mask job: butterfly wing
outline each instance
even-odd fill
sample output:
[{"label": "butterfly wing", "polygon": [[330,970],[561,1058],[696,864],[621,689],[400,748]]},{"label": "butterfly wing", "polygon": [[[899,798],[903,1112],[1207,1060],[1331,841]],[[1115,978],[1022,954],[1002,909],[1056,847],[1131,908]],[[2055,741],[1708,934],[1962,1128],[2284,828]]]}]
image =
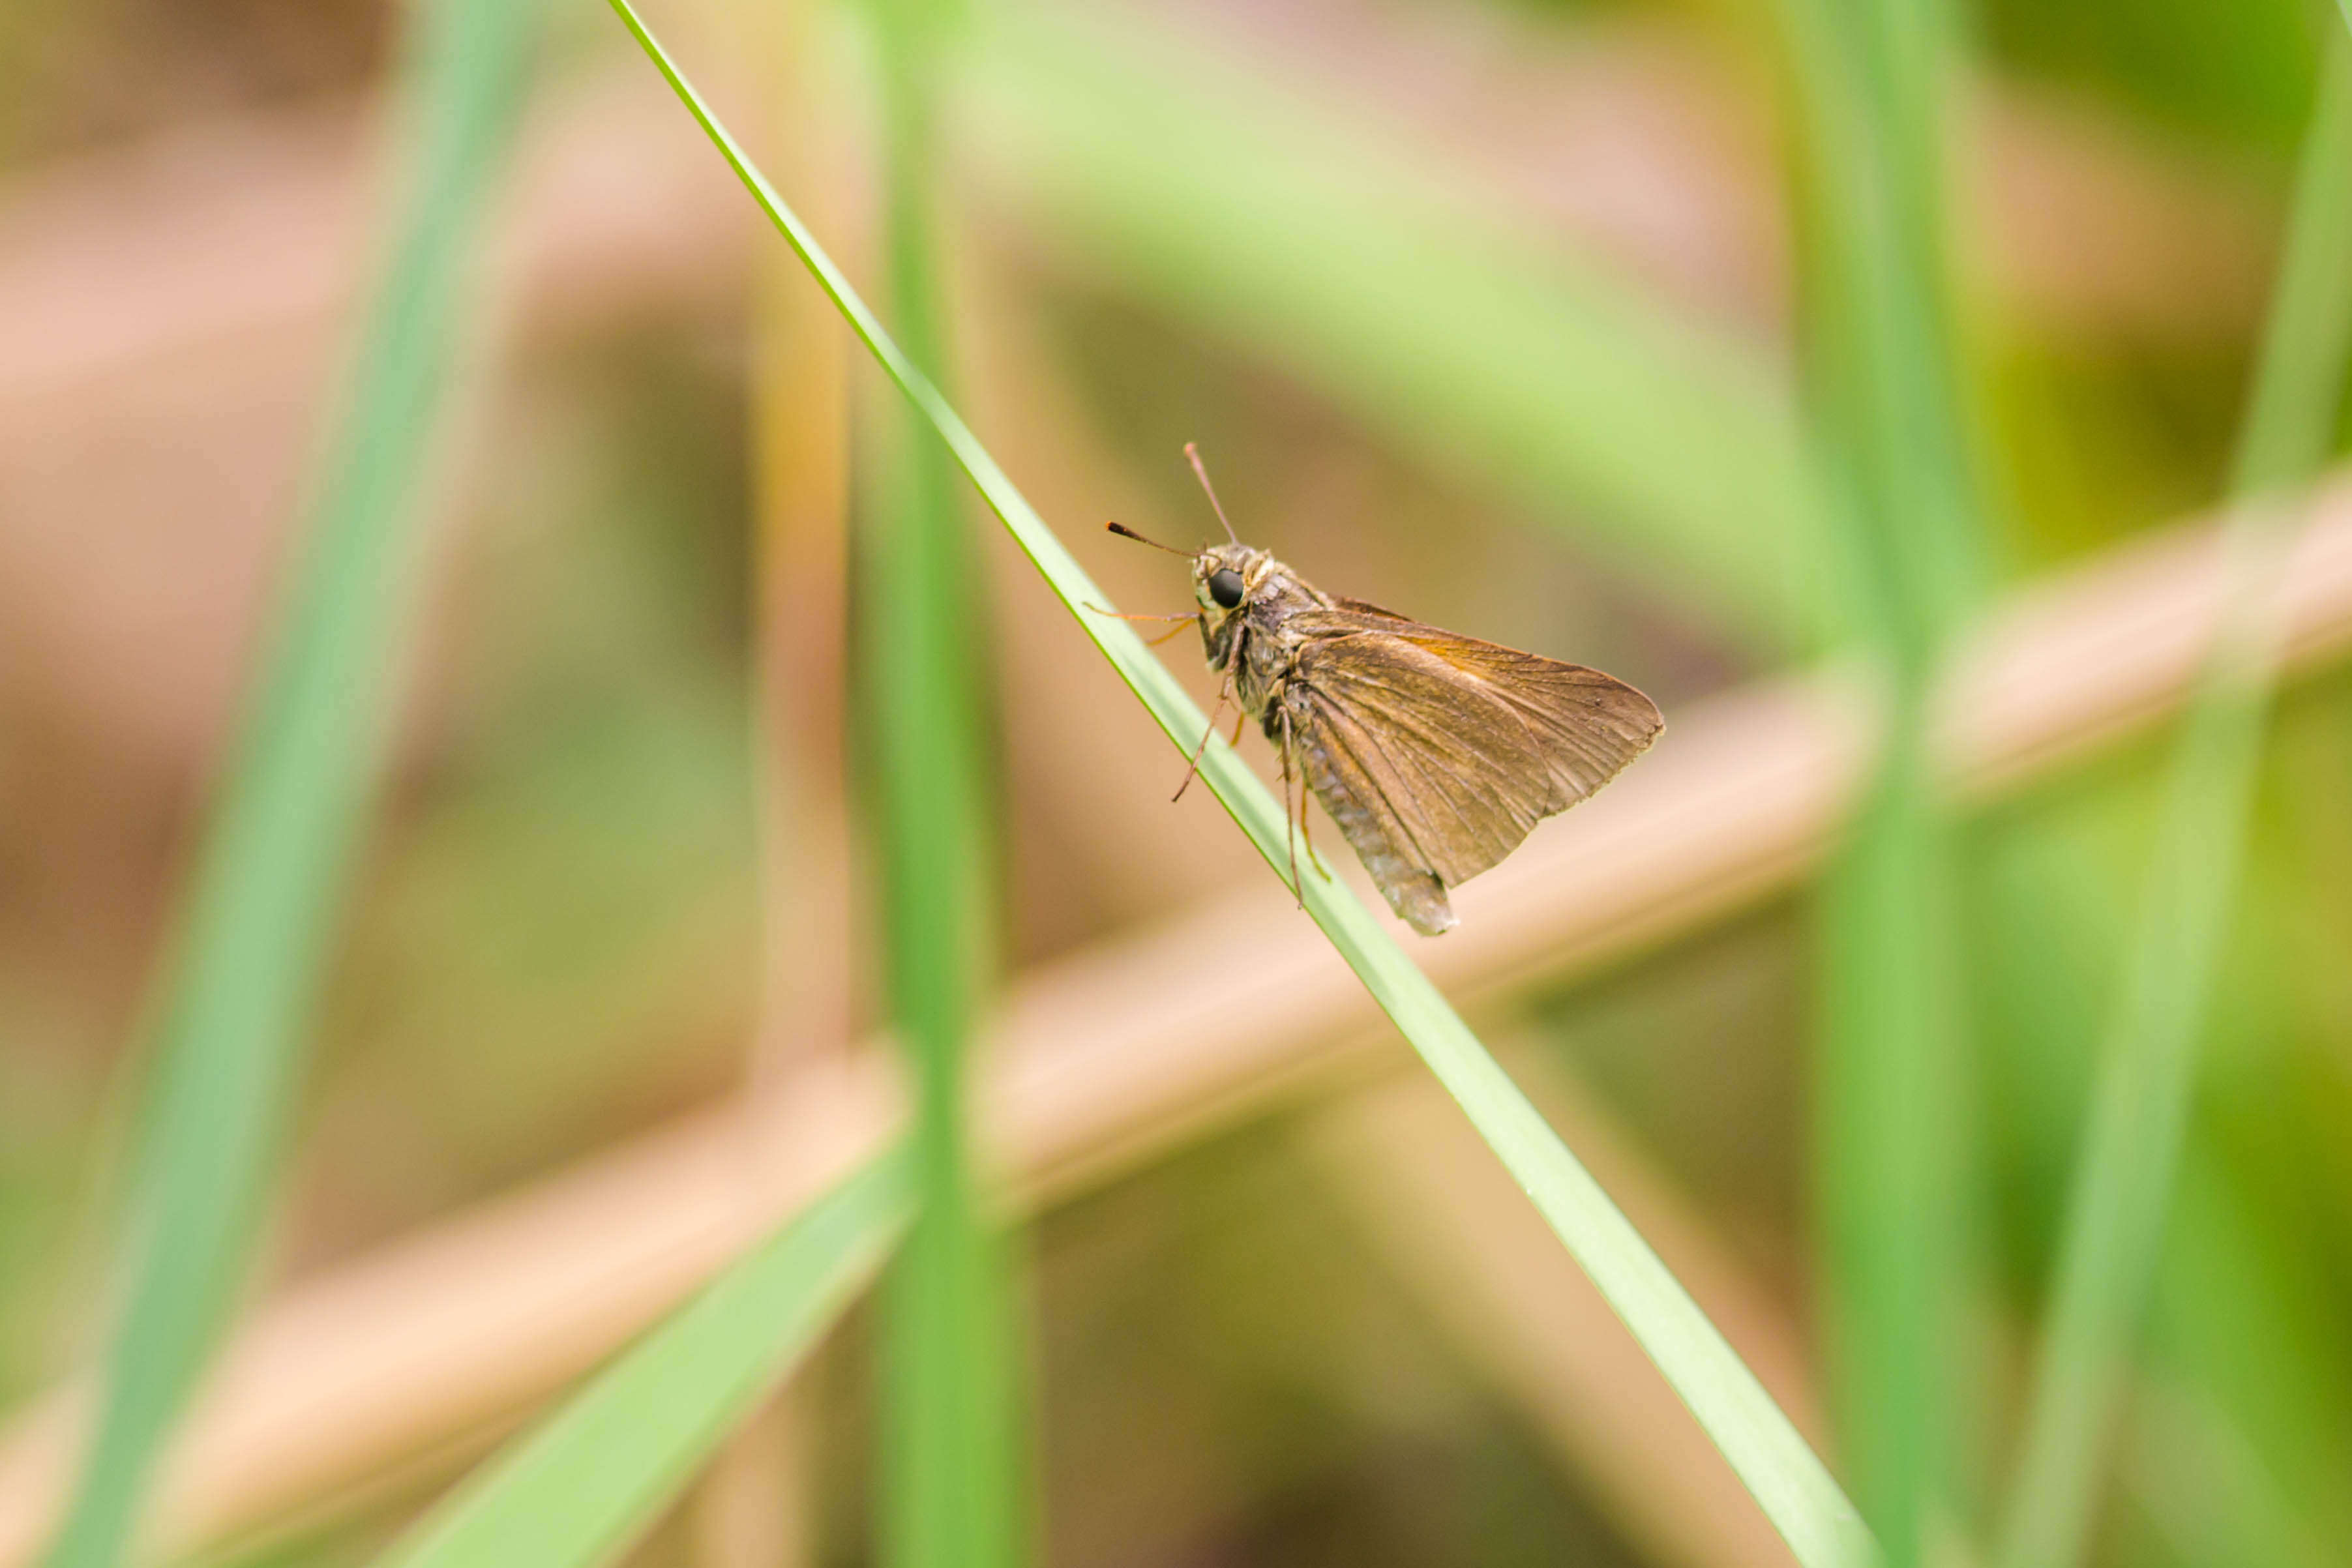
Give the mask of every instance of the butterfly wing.
[{"label": "butterfly wing", "polygon": [[1453,924],[1442,891],[1498,863],[1538,822],[1591,795],[1650,744],[1664,727],[1655,706],[1635,689],[1599,672],[1444,632],[1366,605],[1344,602],[1335,609],[1300,614],[1289,623],[1304,639],[1283,693],[1306,778],[1401,915],[1423,931]]},{"label": "butterfly wing", "polygon": [[1507,707],[1525,725],[1552,785],[1540,810],[1544,816],[1564,810],[1592,795],[1654,741],[1664,725],[1656,706],[1637,689],[1598,670],[1428,629],[1405,638]]}]

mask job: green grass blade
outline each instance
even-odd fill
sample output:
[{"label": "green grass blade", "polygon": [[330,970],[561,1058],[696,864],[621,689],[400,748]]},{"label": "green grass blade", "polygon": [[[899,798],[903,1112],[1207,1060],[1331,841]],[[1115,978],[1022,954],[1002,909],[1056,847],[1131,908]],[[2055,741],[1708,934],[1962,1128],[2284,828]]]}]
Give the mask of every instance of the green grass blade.
[{"label": "green grass blade", "polygon": [[[884,413],[901,425],[873,473],[876,506],[860,534],[865,671],[870,693],[885,867],[886,966],[896,1034],[913,1069],[917,1217],[886,1292],[881,1556],[898,1568],[1013,1568],[1022,1559],[1024,1481],[1011,1301],[1003,1244],[988,1220],[973,1160],[966,1071],[985,950],[984,850],[972,548],[965,531],[965,496],[946,455],[911,408],[894,399]],[[938,57],[947,22],[935,0],[882,0],[877,5],[887,154],[887,256],[894,313],[914,353],[933,366],[946,362],[929,209]]]},{"label": "green grass blade", "polygon": [[1373,111],[1360,123],[1128,21],[1066,7],[994,7],[962,78],[977,111],[968,120],[1064,243],[1103,258],[1105,276],[1284,368],[1430,468],[1559,521],[1612,562],[1770,649],[1817,642],[1822,514],[1789,389],[1761,350],[1692,322],[1628,281],[1528,239],[1464,200],[1453,171],[1403,145]]},{"label": "green grass blade", "polygon": [[1940,99],[1946,27],[1937,7],[1889,0],[1787,0],[1782,8],[1805,126],[1808,325],[1816,395],[1840,492],[1845,617],[1887,678],[1886,736],[1874,782],[1822,887],[1818,1166],[1833,1403],[1851,1482],[1893,1565],[1918,1563],[1952,1468],[1949,1436],[1958,1425],[1951,1317],[1959,1259],[1960,1022],[1954,847],[1933,789],[1927,703],[1948,640],[1981,588],[1984,567],[1958,404],[1959,378],[1948,302]]},{"label": "green grass blade", "polygon": [[2061,1568],[2082,1558],[2127,1354],[2162,1242],[2219,955],[2234,904],[2268,710],[2271,649],[2252,612],[2276,583],[2288,540],[2273,492],[2313,474],[2328,452],[2352,340],[2352,37],[2332,29],[2266,333],[2231,476],[2237,509],[2226,568],[2229,601],[2220,640],[2177,742],[2142,908],[2105,1035],[2101,1072],[2074,1184],[1999,1560],[2008,1568]]},{"label": "green grass blade", "polygon": [[127,1292],[105,1373],[97,1436],[51,1563],[58,1568],[107,1568],[123,1556],[158,1453],[199,1372],[236,1291],[280,1141],[280,1123],[367,810],[407,596],[410,514],[429,450],[436,400],[458,326],[466,264],[484,193],[503,152],[527,50],[531,9],[520,0],[441,0],[422,12],[409,110],[416,143],[409,205],[373,315],[346,415],[331,449],[299,574],[187,894],[143,1112],[126,1236]]},{"label": "green grass blade", "polygon": [[1834,1407],[1848,1478],[1893,1563],[1916,1563],[1951,1455],[1944,1439],[1953,1422],[1948,1310],[1957,1241],[1949,1082],[1955,1075],[1952,842],[1935,801],[1928,748],[1917,726],[1899,718],[1891,727],[1876,779],[1820,891],[1822,1011],[1816,1067],[1826,1333],[1834,1364]]},{"label": "green grass blade", "polygon": [[[2352,293],[2346,282],[2352,255],[2352,49],[2345,33],[2330,29],[2312,126],[2305,139],[2275,291],[2231,475],[2232,499],[2244,504],[2308,481],[2329,455],[2343,390],[2347,342],[2352,342]],[[2251,511],[2263,534],[2281,538],[2275,513]]]},{"label": "green grass blade", "polygon": [[[1375,917],[1340,884],[1310,876],[1301,894],[1309,914],[1467,1113],[1694,1413],[1806,1565],[1864,1563],[1875,1556],[1866,1531],[1817,1458],[1641,1238]],[[923,374],[908,359],[692,89],[625,0],[611,0],[615,11],[874,355],[930,423],[1057,596],[1175,744],[1188,748],[1201,737],[1206,718],[1126,624],[1081,608],[1108,601]],[[1279,876],[1287,860],[1282,810],[1229,747],[1213,738],[1201,763],[1202,778]]]},{"label": "green grass blade", "polygon": [[728,1436],[820,1337],[878,1269],[907,1218],[909,1187],[902,1152],[866,1166],[718,1278],[529,1434],[522,1437],[376,1559],[377,1568],[587,1568],[616,1559],[654,1522]]}]

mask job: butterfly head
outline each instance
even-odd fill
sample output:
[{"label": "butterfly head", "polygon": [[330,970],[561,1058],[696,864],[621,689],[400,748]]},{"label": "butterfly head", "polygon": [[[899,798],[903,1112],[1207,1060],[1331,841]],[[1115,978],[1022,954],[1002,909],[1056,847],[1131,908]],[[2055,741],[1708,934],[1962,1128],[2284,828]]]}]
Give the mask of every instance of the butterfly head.
[{"label": "butterfly head", "polygon": [[1265,579],[1274,563],[1268,553],[1236,542],[1206,548],[1194,559],[1192,570],[1195,595],[1200,606],[1220,620],[1243,606]]},{"label": "butterfly head", "polygon": [[[1203,613],[1203,631],[1223,627],[1235,612],[1253,601],[1281,569],[1267,552],[1242,544],[1224,514],[1194,444],[1188,444],[1183,451],[1229,539],[1226,544],[1207,546],[1191,555],[1195,598]],[[1109,523],[1110,531],[1172,554],[1184,555],[1190,553],[1160,543],[1118,522]]]}]

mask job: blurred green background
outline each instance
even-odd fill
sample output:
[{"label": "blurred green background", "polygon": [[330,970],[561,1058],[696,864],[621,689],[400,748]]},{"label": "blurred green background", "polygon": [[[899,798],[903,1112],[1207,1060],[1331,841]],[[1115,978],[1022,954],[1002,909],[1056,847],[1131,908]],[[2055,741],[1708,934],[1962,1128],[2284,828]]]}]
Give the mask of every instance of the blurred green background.
[{"label": "blurred green background", "polygon": [[[1657,698],[1669,720],[1822,655],[1839,618],[1801,396],[1801,155],[1777,13],[1759,3],[1231,0],[1070,7],[1003,0],[959,16],[945,47],[935,264],[957,403],[1092,572],[1136,610],[1176,608],[1173,564],[1094,530],[1111,516],[1188,543],[1210,520],[1176,455],[1197,440],[1242,532],[1335,591],[1604,669]],[[778,1044],[762,903],[822,904],[849,1034],[877,1026],[875,758],[853,723],[845,817],[763,826],[777,776],[839,760],[774,721],[763,650],[823,602],[764,587],[761,465],[801,361],[763,359],[766,314],[804,280],[599,5],[546,5],[439,419],[417,483],[424,587],[394,672],[402,698],[313,1029],[252,1297],[734,1092]],[[401,8],[279,0],[22,0],[0,15],[0,1410],[88,1365],[119,1295],[112,1241],[176,900],[381,268],[404,121],[386,106],[403,60]],[[1677,1558],[1552,1434],[1541,1392],[1444,1309],[1444,1279],[1414,1276],[1333,1132],[1358,1084],[1254,1118],[1045,1210],[1018,1251],[1039,1562],[1190,1567],[1644,1563]],[[1995,594],[2210,511],[2227,484],[2298,152],[2336,15],[2296,1],[1993,0],[1956,17],[1951,278],[1964,404]],[[2101,1470],[2091,1561],[2119,1565],[2352,1562],[2352,676],[2323,670],[2283,693],[2263,760],[2147,1329]],[[2091,1089],[2161,809],[2168,730],[2010,795],[1959,827],[1958,1159],[1948,1510],[1928,1562],[1988,1561]],[[1818,912],[1808,891],[1735,915],[1567,986],[1506,988],[1475,1016],[1509,1061],[1575,1084],[1635,1161],[1693,1212],[1808,1347],[1823,1383],[1813,1052]],[[992,974],[1017,975],[1264,880],[1213,801],[1163,804],[1178,769],[973,507]],[[883,242],[872,33],[846,5],[784,38],[766,0],[664,0],[650,17],[878,300]],[[875,1561],[868,1308],[803,1378],[814,1515],[790,1561]],[[394,1536],[472,1450],[423,1454],[362,1494],[207,1547],[206,1562],[361,1563]],[[727,1563],[693,1505],[674,1512],[631,1561]],[[848,372],[852,413],[886,409],[869,366]],[[832,834],[845,880],[826,883],[805,835]],[[866,674],[818,671],[855,715]]]}]

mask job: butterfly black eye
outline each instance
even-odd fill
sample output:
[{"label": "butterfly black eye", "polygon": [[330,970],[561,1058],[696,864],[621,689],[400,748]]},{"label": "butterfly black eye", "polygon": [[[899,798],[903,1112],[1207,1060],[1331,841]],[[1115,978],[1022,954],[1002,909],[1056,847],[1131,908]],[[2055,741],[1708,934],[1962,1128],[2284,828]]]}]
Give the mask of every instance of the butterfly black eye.
[{"label": "butterfly black eye", "polygon": [[1244,580],[1239,573],[1230,569],[1219,569],[1209,577],[1208,586],[1211,598],[1219,607],[1229,610],[1235,608],[1241,603],[1244,591]]}]

